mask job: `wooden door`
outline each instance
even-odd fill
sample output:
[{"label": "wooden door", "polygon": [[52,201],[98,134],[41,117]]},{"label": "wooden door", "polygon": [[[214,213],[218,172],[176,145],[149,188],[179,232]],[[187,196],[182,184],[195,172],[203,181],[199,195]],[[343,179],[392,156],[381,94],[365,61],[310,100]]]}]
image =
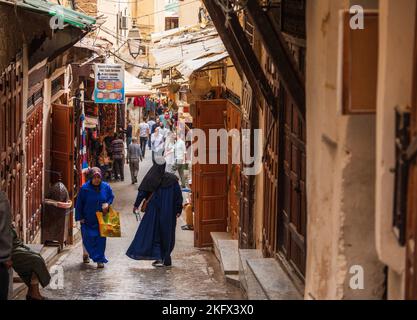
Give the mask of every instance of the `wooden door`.
[{"label": "wooden door", "polygon": [[[241,185],[241,176],[240,178],[241,164],[232,164],[233,156],[233,152],[237,152],[239,150],[233,150],[233,139],[230,135],[228,139],[228,179],[227,183],[228,197],[228,231],[230,232],[233,239],[239,239],[240,211]],[[229,133],[232,130],[237,130],[236,134],[239,134],[239,140],[240,142],[241,122],[241,113],[237,106],[228,101],[227,104],[227,128]]]},{"label": "wooden door", "polygon": [[26,190],[25,194],[26,206],[26,241],[30,243],[34,241],[37,234],[40,229],[41,223],[41,218],[43,195],[43,99],[39,99],[31,111],[27,118],[26,125]]},{"label": "wooden door", "polygon": [[[54,104],[52,106],[52,117],[51,158],[51,184],[55,183],[61,178],[61,182],[67,187],[72,202],[74,199],[74,158],[73,154],[74,150],[74,141],[73,108],[66,105]],[[71,215],[69,226],[69,244],[72,244],[72,236],[73,220]]]},{"label": "wooden door", "polygon": [[[254,228],[255,230],[254,204],[255,202],[255,175],[245,175],[242,168],[250,168],[253,166],[242,163],[241,178],[241,188],[239,230],[239,247],[243,249],[250,249],[255,247]],[[252,95],[252,91],[246,80],[244,80],[243,99],[241,121],[241,129],[251,130],[251,134],[250,141],[243,142],[243,137],[242,140],[242,148],[244,143],[250,143],[250,151],[254,150],[254,129],[258,129],[258,110],[256,107],[255,100]]]},{"label": "wooden door", "polygon": [[[297,107],[287,91],[283,88],[280,77],[276,67],[266,54],[265,71],[275,94],[279,99],[277,123],[275,122],[270,111],[266,110],[265,130],[269,130],[264,165],[265,194],[264,229],[264,252],[269,256],[276,256],[282,259],[287,267],[298,275],[300,279],[304,280],[306,261],[306,126],[305,121],[297,111]],[[283,1],[275,16],[269,13],[268,17],[276,29],[286,40],[289,49],[301,74],[305,77],[305,55],[306,51],[305,28],[305,0],[297,1]]]},{"label": "wooden door", "polygon": [[210,150],[208,141],[209,133],[209,129],[226,129],[226,124],[227,100],[208,100],[206,101],[196,101],[196,118],[194,119],[195,127],[204,131],[206,135],[207,141],[205,150],[193,150],[194,156],[198,155],[198,153],[204,152],[207,160],[207,164],[202,164],[198,163],[193,165],[193,180],[192,184],[194,197],[195,224],[194,241],[196,247],[204,247],[212,245],[211,232],[227,232],[227,164],[209,164],[208,161],[210,152],[219,155],[221,150],[218,144],[217,150]]},{"label": "wooden door", "polygon": [[23,239],[22,183],[22,174],[23,150],[24,146],[22,137],[23,121],[22,116],[23,112],[22,89],[23,78],[22,63],[21,57],[17,57],[16,61],[12,63],[4,70],[0,71],[0,190],[6,192],[10,203],[14,221],[19,237]]},{"label": "wooden door", "polygon": [[302,279],[305,275],[306,253],[306,183],[306,150],[305,145],[306,133],[306,129],[298,114],[294,105],[288,94],[283,93],[284,97],[284,109],[283,107],[285,121],[283,139],[283,162],[280,177],[283,184],[282,193],[280,188],[278,197],[281,197],[279,205],[278,230],[278,247],[281,252],[299,274]]},{"label": "wooden door", "polygon": [[408,190],[407,195],[407,211],[405,237],[406,251],[406,277],[405,298],[409,300],[417,300],[417,250],[416,248],[417,238],[417,162],[416,151],[415,151],[417,143],[417,11],[416,13],[414,55],[413,86],[410,131],[410,148],[414,148],[412,161],[409,164]]}]

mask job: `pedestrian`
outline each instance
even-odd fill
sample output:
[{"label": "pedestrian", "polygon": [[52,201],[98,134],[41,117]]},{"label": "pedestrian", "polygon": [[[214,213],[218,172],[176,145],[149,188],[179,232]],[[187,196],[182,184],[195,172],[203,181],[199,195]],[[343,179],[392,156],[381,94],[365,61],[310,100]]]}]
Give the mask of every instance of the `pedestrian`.
[{"label": "pedestrian", "polygon": [[108,213],[109,207],[113,202],[114,198],[113,192],[109,184],[102,181],[102,176],[99,168],[91,168],[92,178],[82,186],[78,195],[75,210],[75,217],[76,221],[80,221],[81,227],[81,232],[84,249],[83,256],[83,263],[90,263],[90,258],[97,264],[97,268],[103,268],[108,261],[105,256],[106,238],[100,236],[99,225],[96,212],[103,212],[104,215]]},{"label": "pedestrian", "polygon": [[164,136],[160,133],[160,129],[161,128],[157,127],[151,137],[152,153],[152,160],[154,164],[158,161],[159,163],[160,161],[159,165],[166,161],[164,159],[163,161],[164,143]]},{"label": "pedestrian", "polygon": [[126,129],[121,129],[122,132],[126,135],[126,139],[127,147],[131,144],[133,135],[133,127],[131,122],[129,119],[128,124]]},{"label": "pedestrian", "polygon": [[148,140],[148,145],[150,151],[151,149],[151,140],[150,138],[152,133],[153,135],[155,128],[156,127],[154,127],[156,123],[153,117],[151,119],[150,117],[147,123],[149,127],[150,131],[149,139]]},{"label": "pedestrian", "polygon": [[152,265],[155,267],[168,267],[172,265],[171,254],[174,248],[175,242],[175,233],[177,218],[181,215],[183,199],[177,176],[172,174],[165,172],[165,165],[154,164],[145,176],[138,190],[138,194],[133,209],[136,213],[143,201],[142,209],[145,213],[134,238],[126,254],[131,258],[137,260],[155,260]]},{"label": "pedestrian", "polygon": [[12,232],[10,231],[11,223],[11,216],[10,205],[6,195],[3,191],[0,191],[0,301],[8,299],[9,279],[9,270],[12,266],[12,262],[11,257],[13,240],[12,236]]},{"label": "pedestrian", "polygon": [[175,159],[175,134],[171,132],[169,132],[165,141],[164,152],[164,156],[166,163],[166,171],[170,173],[175,173],[174,167]]},{"label": "pedestrian", "polygon": [[141,148],[139,144],[137,142],[137,138],[133,136],[132,143],[128,149],[128,156],[131,175],[131,180],[134,185],[137,181],[137,177],[139,170],[139,162],[143,160],[142,155]]},{"label": "pedestrian", "polygon": [[181,187],[186,189],[187,185],[187,180],[184,172],[186,168],[187,164],[186,163],[186,157],[187,151],[185,143],[181,136],[178,136],[174,133],[172,138],[176,140],[174,148],[175,154],[175,164],[174,168],[177,170],[180,177],[181,183]]},{"label": "pedestrian", "polygon": [[13,239],[13,244],[11,256],[12,264],[13,268],[26,285],[28,289],[26,297],[26,300],[48,300],[44,297],[40,294],[39,284],[44,288],[50,283],[51,277],[45,261],[39,253],[35,252],[25,245],[19,238],[15,229],[11,226],[9,226]]},{"label": "pedestrian", "polygon": [[149,138],[150,133],[150,129],[149,126],[145,120],[144,118],[141,123],[139,125],[139,132],[140,144],[143,158],[144,156],[145,158],[146,146],[147,142]]},{"label": "pedestrian", "polygon": [[113,165],[115,176],[116,181],[120,180],[124,182],[124,143],[120,136],[116,134],[115,133],[115,138],[112,142],[111,145],[113,161]]}]

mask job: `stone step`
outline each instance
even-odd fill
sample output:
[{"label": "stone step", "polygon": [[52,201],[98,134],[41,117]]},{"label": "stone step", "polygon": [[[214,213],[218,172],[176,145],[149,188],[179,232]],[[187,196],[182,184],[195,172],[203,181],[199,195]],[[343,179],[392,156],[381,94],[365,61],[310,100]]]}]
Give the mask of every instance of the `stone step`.
[{"label": "stone step", "polygon": [[213,241],[213,250],[216,257],[220,262],[221,260],[220,253],[218,245],[218,240],[232,240],[231,234],[226,232],[211,232],[210,234]]},{"label": "stone step", "polygon": [[239,288],[241,288],[241,284],[239,275],[233,274],[227,274],[229,275],[225,275],[226,281],[235,286]]},{"label": "stone step", "polygon": [[222,240],[218,239],[218,246],[220,254],[220,258],[222,269],[225,275],[232,275],[230,274],[239,275],[239,261],[238,240]]},{"label": "stone step", "polygon": [[248,259],[247,263],[268,299],[271,300],[302,300],[302,297],[295,286],[276,260],[272,258],[266,258],[262,259]]},{"label": "stone step", "polygon": [[268,299],[262,288],[256,278],[249,266],[246,260],[253,259],[263,259],[262,251],[254,249],[239,249],[239,274],[241,286],[245,293],[248,300],[266,300]]},{"label": "stone step", "polygon": [[[36,252],[41,254],[47,265],[49,267],[54,258],[58,255],[59,251],[59,247],[47,247],[40,244],[27,244],[28,247],[32,250]],[[16,272],[13,269],[13,290],[9,295],[10,299],[12,299],[16,297],[26,289],[26,286]]]},{"label": "stone step", "polygon": [[[58,255],[59,251],[59,247],[51,246],[45,246],[42,244],[26,244],[26,246],[30,248],[33,252],[40,253],[42,257],[45,261],[47,265]],[[19,276],[14,270],[13,273],[13,281],[19,283],[23,282],[22,281]]]}]

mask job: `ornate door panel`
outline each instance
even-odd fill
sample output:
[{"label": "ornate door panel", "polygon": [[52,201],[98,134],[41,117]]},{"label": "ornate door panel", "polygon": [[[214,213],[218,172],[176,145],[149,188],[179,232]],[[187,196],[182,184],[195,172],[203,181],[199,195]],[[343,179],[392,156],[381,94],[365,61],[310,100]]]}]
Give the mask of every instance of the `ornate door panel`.
[{"label": "ornate door panel", "polygon": [[20,237],[23,238],[22,191],[22,168],[23,154],[22,131],[23,122],[22,117],[23,112],[22,93],[22,82],[23,78],[22,61],[19,56],[15,62],[11,64],[4,70],[0,74],[0,190],[5,191],[10,202],[15,225]]},{"label": "ornate door panel", "polygon": [[305,129],[293,104],[290,98],[283,91],[284,99],[284,115],[285,121],[283,143],[283,169],[281,175],[284,185],[283,192],[279,192],[278,197],[282,198],[281,206],[279,208],[278,231],[279,235],[278,242],[278,248],[284,256],[300,274],[301,278],[305,273],[305,260],[306,254],[305,247],[306,225],[306,187],[305,182],[306,168]]},{"label": "ornate door panel", "polygon": [[42,147],[43,143],[43,102],[41,98],[36,103],[29,115],[26,122],[26,169],[27,173],[26,182],[26,191],[25,195],[26,199],[26,241],[30,243],[34,240],[40,228],[43,195],[42,191],[43,181],[43,152]]},{"label": "ornate door panel", "polygon": [[264,253],[268,256],[273,256],[276,250],[278,207],[278,125],[269,109],[266,109],[265,123],[266,133],[266,147],[264,151],[264,212],[263,235],[263,247]]},{"label": "ornate door panel", "polygon": [[[267,255],[277,255],[285,259],[302,280],[305,274],[306,256],[306,131],[305,122],[297,111],[297,107],[286,90],[281,86],[279,73],[268,55],[264,64],[268,79],[274,91],[280,102],[278,108],[279,112],[278,119],[279,125],[274,126],[267,145],[265,163],[265,217],[264,242]],[[277,32],[281,32],[287,42],[288,46],[294,57],[301,74],[305,74],[305,0],[283,1],[280,14],[276,15],[269,14],[269,18],[272,20]],[[265,126],[266,130],[270,128],[273,122],[270,112],[267,113]],[[277,180],[277,188],[272,187]],[[276,202],[270,198],[275,196]]]},{"label": "ornate door panel", "polygon": [[[255,247],[254,231],[255,227],[254,207],[255,195],[255,175],[245,175],[242,170],[241,175],[241,187],[240,218],[239,243],[240,248],[250,249]],[[254,129],[257,129],[258,123],[258,110],[256,107],[255,102],[252,96],[252,91],[248,83],[244,80],[243,99],[241,125],[241,129],[250,130],[251,133],[250,140],[245,140],[242,135],[242,147],[245,143],[250,145],[251,155],[254,151]],[[253,166],[242,163],[242,168],[252,167]]]}]

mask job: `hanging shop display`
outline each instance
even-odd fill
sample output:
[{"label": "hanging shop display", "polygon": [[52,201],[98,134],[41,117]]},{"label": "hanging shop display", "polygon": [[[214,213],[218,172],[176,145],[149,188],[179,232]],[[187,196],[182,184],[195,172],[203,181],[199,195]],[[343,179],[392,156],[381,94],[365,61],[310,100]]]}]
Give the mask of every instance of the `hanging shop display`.
[{"label": "hanging shop display", "polygon": [[123,104],[125,101],[124,74],[124,69],[122,65],[116,64],[95,64],[95,79],[94,100],[96,103],[105,104],[111,103],[118,104]]}]

